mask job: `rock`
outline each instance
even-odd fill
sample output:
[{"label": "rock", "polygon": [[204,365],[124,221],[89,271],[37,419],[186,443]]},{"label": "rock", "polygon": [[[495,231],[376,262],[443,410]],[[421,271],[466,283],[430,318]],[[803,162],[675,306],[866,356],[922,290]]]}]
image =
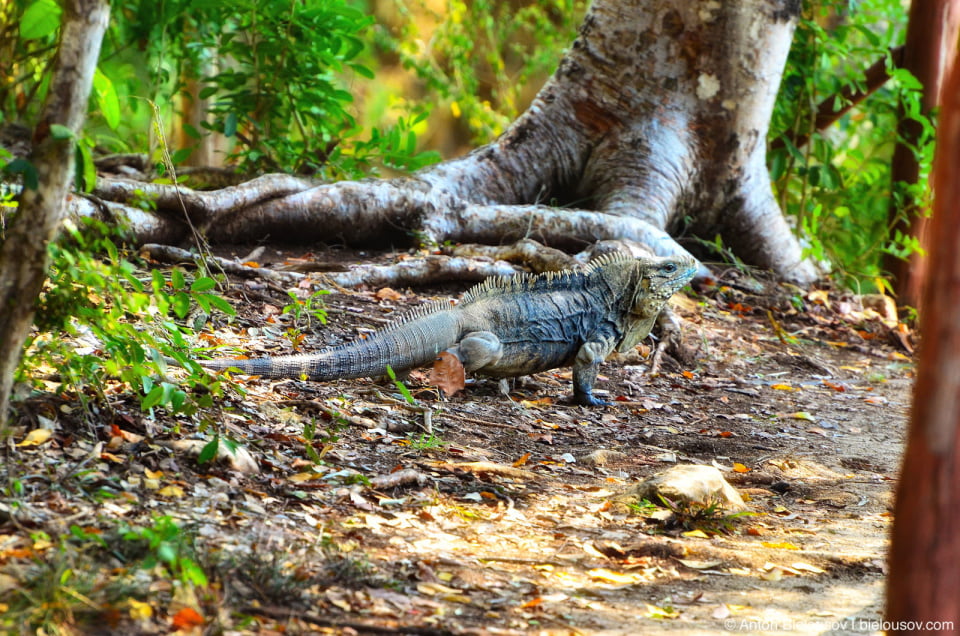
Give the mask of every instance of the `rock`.
[{"label": "rock", "polygon": [[740,511],[748,509],[740,495],[724,478],[721,472],[716,467],[701,465],[678,465],[660,473],[636,485],[617,499],[625,503],[645,499],[657,505],[661,504],[660,495],[673,502],[706,503],[714,502],[720,504],[727,511]]},{"label": "rock", "polygon": [[604,449],[598,449],[590,453],[579,458],[579,462],[585,465],[590,466],[602,467],[612,462],[621,461],[627,459],[627,455],[619,451]]}]

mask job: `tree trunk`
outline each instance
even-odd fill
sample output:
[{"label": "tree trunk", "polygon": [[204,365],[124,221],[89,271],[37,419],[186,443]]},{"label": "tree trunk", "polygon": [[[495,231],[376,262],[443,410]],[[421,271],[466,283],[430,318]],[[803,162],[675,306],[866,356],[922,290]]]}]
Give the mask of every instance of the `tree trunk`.
[{"label": "tree trunk", "polygon": [[906,456],[903,464],[897,496],[888,581],[887,618],[891,621],[951,621],[940,630],[919,626],[913,630],[900,629],[891,632],[956,633],[960,620],[960,424],[960,298],[960,260],[957,249],[960,244],[960,182],[956,177],[956,166],[960,165],[960,60],[955,60],[944,85],[942,108],[934,169],[935,211],[931,221],[929,265],[920,321],[925,342],[921,349]]},{"label": "tree trunk", "polygon": [[67,195],[73,183],[74,142],[72,137],[64,138],[64,133],[79,134],[86,114],[88,99],[102,39],[109,17],[109,5],[103,0],[68,0],[63,3],[60,43],[51,78],[47,100],[34,133],[34,142],[30,160],[38,175],[39,185],[36,190],[25,188],[19,201],[18,211],[6,231],[0,250],[0,380],[0,437],[5,433],[9,399],[15,370],[33,318],[35,300],[40,292],[45,276],[48,243],[55,235],[65,212]]},{"label": "tree trunk", "polygon": [[[960,0],[914,0],[911,5],[902,67],[910,71],[923,85],[922,114],[929,116],[939,101],[945,61],[953,58],[960,32]],[[927,232],[928,220],[927,209],[910,194],[908,188],[918,183],[920,167],[913,149],[922,132],[920,124],[914,120],[903,118],[897,132],[900,139],[895,148],[891,166],[892,188],[895,196],[891,197],[890,211],[891,239],[896,233],[917,239],[922,248],[928,244]],[[928,260],[921,254],[914,252],[904,259],[889,254],[884,261],[884,269],[890,273],[899,305],[919,307]]]},{"label": "tree trunk", "polygon": [[[426,169],[408,178],[312,185],[277,176],[213,193],[185,191],[186,207],[168,187],[150,186],[159,213],[152,219],[128,205],[141,185],[105,180],[97,194],[114,202],[111,213],[130,216],[143,241],[174,242],[188,238],[184,212],[215,241],[286,240],[393,244],[418,240],[498,243],[529,237],[553,247],[576,250],[600,239],[628,238],[645,244],[661,256],[685,251],[671,236],[691,232],[711,243],[718,235],[740,258],[799,283],[812,282],[817,272],[803,256],[773,197],[765,163],[767,127],[800,6],[796,0],[748,0],[732,3],[689,3],[682,0],[597,0],[588,12],[575,42],[533,104],[499,139],[465,156]],[[278,190],[263,189],[276,182]]]}]

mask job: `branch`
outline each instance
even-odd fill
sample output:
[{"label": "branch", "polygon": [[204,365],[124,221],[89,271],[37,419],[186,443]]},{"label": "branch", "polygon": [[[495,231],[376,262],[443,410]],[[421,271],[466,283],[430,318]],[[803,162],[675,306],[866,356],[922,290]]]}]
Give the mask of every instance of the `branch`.
[{"label": "branch", "polygon": [[[885,84],[890,77],[886,64],[886,58],[882,58],[869,67],[865,73],[863,91],[852,84],[846,85],[840,92],[830,96],[820,102],[814,124],[814,129],[819,132],[827,128],[838,120],[851,109]],[[785,133],[770,143],[770,150],[781,149],[784,145],[784,139],[788,139],[797,147],[805,145],[809,140],[811,134],[793,134]],[[902,62],[904,53],[904,46],[899,46],[888,51],[895,66],[900,66]],[[835,109],[838,102],[842,105],[839,109]]]}]

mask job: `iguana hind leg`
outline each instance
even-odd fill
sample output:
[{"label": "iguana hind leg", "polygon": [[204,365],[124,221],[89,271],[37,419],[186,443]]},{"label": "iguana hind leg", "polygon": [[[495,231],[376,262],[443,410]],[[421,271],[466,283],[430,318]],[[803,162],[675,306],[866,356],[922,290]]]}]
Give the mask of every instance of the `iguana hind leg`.
[{"label": "iguana hind leg", "polygon": [[593,389],[599,370],[599,366],[613,350],[614,343],[604,340],[597,340],[584,343],[579,350],[575,358],[573,366],[573,378],[574,402],[581,405],[592,406],[607,405],[609,403],[593,395]]},{"label": "iguana hind leg", "polygon": [[448,350],[460,360],[467,372],[472,372],[497,363],[503,354],[503,347],[499,338],[490,331],[478,331],[466,334],[458,344]]}]

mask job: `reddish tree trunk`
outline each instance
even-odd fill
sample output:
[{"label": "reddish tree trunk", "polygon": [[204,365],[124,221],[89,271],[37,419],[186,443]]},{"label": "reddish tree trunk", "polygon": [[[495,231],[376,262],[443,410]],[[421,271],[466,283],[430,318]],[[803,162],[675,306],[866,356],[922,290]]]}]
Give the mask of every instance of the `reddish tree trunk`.
[{"label": "reddish tree trunk", "polygon": [[[939,101],[944,62],[952,58],[960,31],[960,0],[913,0],[911,7],[902,67],[914,74],[924,87],[922,110],[928,115]],[[918,239],[921,246],[927,246],[928,211],[905,191],[907,187],[919,181],[919,166],[912,147],[920,137],[921,127],[915,120],[903,119],[898,131],[902,141],[896,145],[891,167],[892,190],[899,195],[891,198],[890,220],[892,238],[896,232]],[[927,259],[917,252],[904,259],[889,254],[883,265],[891,275],[899,305],[918,307],[920,303],[922,283],[925,277]]]},{"label": "reddish tree trunk", "polygon": [[[934,168],[935,212],[931,220],[929,266],[921,318],[924,343],[921,350],[907,449],[898,490],[888,582],[887,615],[890,621],[953,621],[939,633],[955,633],[960,627],[960,311],[960,181],[956,177],[956,168],[960,163],[960,63],[955,61],[944,86],[942,115]],[[921,628],[891,631],[934,633],[933,629]]]}]

